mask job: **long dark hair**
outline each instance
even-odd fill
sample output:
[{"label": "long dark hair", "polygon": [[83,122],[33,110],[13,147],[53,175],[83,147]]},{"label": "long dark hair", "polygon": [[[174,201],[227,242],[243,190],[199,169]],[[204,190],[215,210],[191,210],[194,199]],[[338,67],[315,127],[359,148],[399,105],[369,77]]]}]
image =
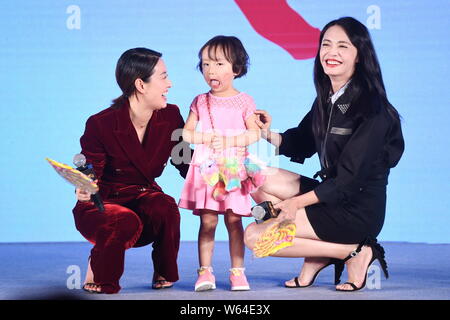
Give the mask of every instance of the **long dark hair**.
[{"label": "long dark hair", "polygon": [[359,116],[366,117],[374,113],[378,112],[377,108],[386,107],[390,115],[395,118],[399,118],[399,115],[395,108],[388,101],[380,67],[378,60],[368,29],[359,21],[351,17],[343,17],[329,22],[322,30],[320,34],[319,45],[319,49],[316,56],[314,66],[314,82],[317,94],[317,106],[315,109],[313,131],[320,137],[324,136],[326,128],[326,113],[331,87],[331,82],[328,76],[324,72],[320,59],[320,52],[321,44],[325,33],[331,26],[339,26],[344,30],[352,44],[357,50],[358,61],[355,66],[355,70],[350,83],[346,90],[349,90],[353,102],[359,99],[364,99],[364,103],[358,104],[358,108],[350,108],[348,111],[349,116]]},{"label": "long dark hair", "polygon": [[117,82],[122,92],[122,95],[112,101],[112,107],[117,108],[121,106],[125,100],[134,94],[136,90],[135,85],[135,80],[139,78],[146,82],[148,82],[154,71],[154,68],[162,54],[147,48],[134,48],[126,51],[122,54],[117,63],[115,74]]}]

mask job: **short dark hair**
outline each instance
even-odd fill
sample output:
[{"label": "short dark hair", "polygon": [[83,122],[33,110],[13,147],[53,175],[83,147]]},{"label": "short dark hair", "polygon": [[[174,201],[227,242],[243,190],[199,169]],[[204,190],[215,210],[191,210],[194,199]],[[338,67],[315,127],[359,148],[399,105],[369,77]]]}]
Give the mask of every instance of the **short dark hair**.
[{"label": "short dark hair", "polygon": [[204,49],[208,48],[208,55],[211,59],[215,60],[215,54],[218,48],[222,49],[227,60],[232,64],[233,72],[237,74],[234,78],[238,78],[244,76],[247,72],[249,64],[249,57],[241,41],[237,37],[231,36],[227,36],[219,35],[214,37],[204,44],[200,50],[198,56],[200,60],[197,67],[202,73],[202,53]]},{"label": "short dark hair", "polygon": [[113,101],[113,107],[118,107],[121,101],[128,98],[136,92],[135,84],[135,80],[139,78],[146,82],[148,82],[151,76],[154,72],[154,69],[158,61],[163,55],[159,52],[145,48],[134,48],[126,51],[121,55],[117,63],[115,72],[116,80],[122,92],[121,96]]}]

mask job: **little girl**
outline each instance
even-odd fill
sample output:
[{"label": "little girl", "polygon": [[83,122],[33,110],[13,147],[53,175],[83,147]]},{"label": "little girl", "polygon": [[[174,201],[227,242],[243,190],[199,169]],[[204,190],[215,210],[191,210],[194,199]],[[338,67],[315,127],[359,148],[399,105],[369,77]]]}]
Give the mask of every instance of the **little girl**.
[{"label": "little girl", "polygon": [[[205,178],[207,170],[213,168],[219,159],[240,159],[237,164],[241,166],[245,158],[241,147],[249,146],[260,138],[259,128],[255,122],[255,104],[250,96],[233,88],[233,80],[247,74],[248,56],[240,40],[231,36],[216,36],[210,40],[200,49],[198,66],[211,90],[207,93],[198,95],[192,102],[189,115],[183,130],[183,140],[196,145],[179,203],[180,208],[192,209],[195,215],[199,215],[201,220],[198,241],[199,264],[198,279],[195,285],[195,291],[215,290],[215,279],[211,265],[214,245],[215,232],[218,221],[218,214],[223,214],[229,237],[229,248],[232,267],[230,273],[231,290],[249,290],[250,288],[244,273],[244,249],[242,216],[250,216],[251,204],[250,193],[252,189],[246,181],[234,183],[232,177],[226,177],[226,173],[219,175],[213,170],[220,179],[208,184]],[[223,167],[232,167],[237,163],[229,160]],[[259,185],[253,181],[253,188]]]}]

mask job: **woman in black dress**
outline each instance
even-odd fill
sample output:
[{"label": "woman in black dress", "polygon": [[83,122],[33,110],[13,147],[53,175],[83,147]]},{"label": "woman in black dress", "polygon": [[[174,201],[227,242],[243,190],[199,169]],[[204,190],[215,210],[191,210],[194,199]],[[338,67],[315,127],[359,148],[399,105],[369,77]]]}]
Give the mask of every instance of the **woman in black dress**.
[{"label": "woman in black dress", "polygon": [[292,246],[284,248],[271,255],[283,257],[305,257],[305,262],[299,276],[284,283],[288,287],[306,287],[311,286],[320,270],[331,264],[335,264],[335,283],[338,284],[345,262],[349,276],[348,282],[335,287],[340,291],[354,291],[364,288],[368,268],[373,261],[378,259],[387,278],[387,270],[383,248],[375,241],[384,223],[386,200],[386,188],[390,168],[396,166],[403,152],[404,144],[398,113],[387,98],[377,57],[367,28],[355,19],[346,17],[332,21],[325,26],[320,35],[319,50],[315,59],[314,78],[317,96],[311,109],[297,127],[278,134],[270,131],[271,117],[266,111],[257,110],[263,137],[278,148],[280,154],[290,157],[292,161],[300,163],[317,152],[321,163],[321,170],[314,176],[321,178],[322,182],[281,169],[269,168],[266,183],[252,196],[256,202],[271,200],[281,212],[278,218],[269,223],[249,225],[245,233],[247,246],[252,250],[258,238],[271,225],[286,219],[293,219],[297,227],[296,236]]}]

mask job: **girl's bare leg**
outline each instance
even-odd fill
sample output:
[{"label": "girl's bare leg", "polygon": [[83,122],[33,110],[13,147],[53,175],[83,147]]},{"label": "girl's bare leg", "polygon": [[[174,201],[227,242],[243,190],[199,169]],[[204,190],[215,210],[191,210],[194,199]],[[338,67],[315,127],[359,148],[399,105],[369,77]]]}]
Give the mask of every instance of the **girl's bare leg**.
[{"label": "girl's bare leg", "polygon": [[210,210],[201,210],[200,215],[201,220],[199,233],[198,240],[198,251],[199,263],[200,267],[204,266],[206,267],[210,267],[212,263],[212,259],[214,248],[214,243],[216,227],[218,222],[218,216],[217,212]]},{"label": "girl's bare leg", "polygon": [[240,268],[244,266],[244,254],[245,250],[244,241],[244,232],[242,224],[241,216],[234,214],[230,209],[225,216],[225,222],[229,236],[229,248],[231,260],[231,268]]}]

